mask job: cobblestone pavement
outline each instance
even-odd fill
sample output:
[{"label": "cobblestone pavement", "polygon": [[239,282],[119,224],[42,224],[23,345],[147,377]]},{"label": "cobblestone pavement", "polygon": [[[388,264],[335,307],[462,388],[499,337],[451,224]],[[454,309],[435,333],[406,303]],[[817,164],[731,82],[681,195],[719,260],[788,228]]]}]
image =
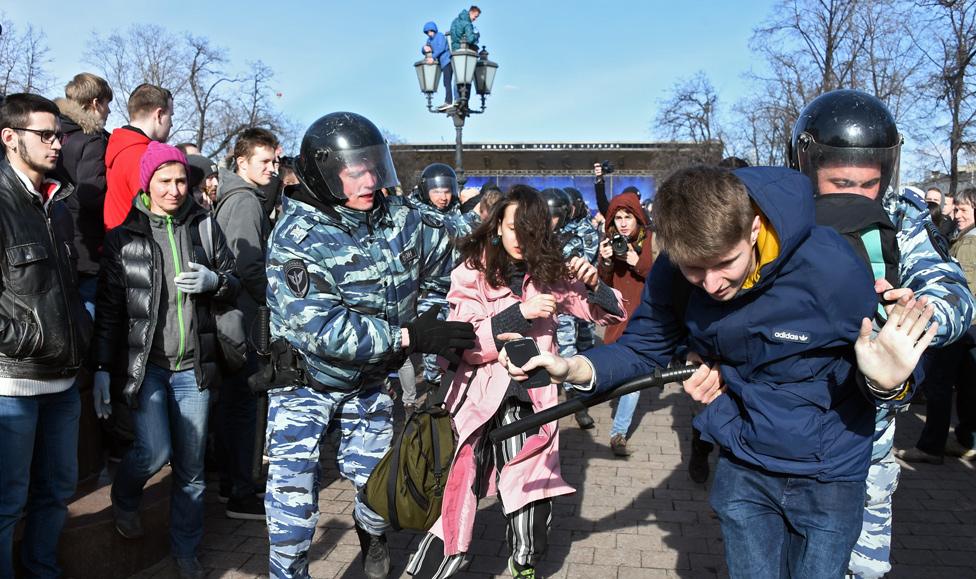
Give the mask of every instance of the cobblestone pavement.
[{"label": "cobblestone pavement", "polygon": [[[690,447],[691,402],[674,384],[662,390],[642,393],[629,444],[635,453],[627,459],[613,458],[609,448],[610,408],[605,405],[593,410],[597,428],[581,432],[571,418],[562,420],[562,467],[565,478],[579,490],[574,496],[556,498],[550,549],[538,571],[545,578],[709,578],[726,576],[719,526],[707,502],[707,487],[690,482],[682,463]],[[976,465],[953,459],[942,465],[905,466],[895,500],[893,571],[889,578],[976,578]],[[321,519],[311,552],[312,577],[351,579],[360,578],[359,548],[351,518],[354,493],[350,484],[338,479],[333,454],[324,453],[325,478],[320,496]],[[207,497],[206,531],[200,557],[211,578],[255,577],[267,573],[267,538],[264,524],[226,519],[212,489]],[[501,508],[493,498],[482,502],[468,571],[458,576],[470,578],[508,577]],[[394,567],[391,577],[402,577],[406,559],[418,542],[417,534],[402,532],[389,536]],[[917,406],[899,417],[897,447],[906,448],[915,442],[924,417],[924,406]],[[164,562],[138,575],[142,578],[172,576],[171,563]]]}]

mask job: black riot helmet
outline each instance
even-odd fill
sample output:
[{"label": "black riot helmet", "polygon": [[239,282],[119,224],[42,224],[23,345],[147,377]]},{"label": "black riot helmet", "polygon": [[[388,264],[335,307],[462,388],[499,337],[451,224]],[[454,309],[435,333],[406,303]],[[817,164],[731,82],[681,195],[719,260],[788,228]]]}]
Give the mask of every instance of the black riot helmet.
[{"label": "black riot helmet", "polygon": [[451,194],[451,200],[448,207],[459,203],[459,196],[457,176],[453,168],[446,164],[440,163],[433,163],[424,168],[421,174],[418,186],[418,198],[425,204],[433,206],[429,195],[431,190],[438,189],[449,189]]},{"label": "black riot helmet", "polygon": [[836,90],[822,95],[810,102],[802,111],[794,127],[789,148],[790,166],[806,174],[813,183],[815,191],[819,194],[817,174],[821,168],[831,167],[878,166],[880,170],[880,185],[877,199],[881,199],[889,186],[898,191],[899,163],[902,140],[892,114],[878,98],[863,92],[854,90]]},{"label": "black riot helmet", "polygon": [[295,165],[296,175],[313,196],[326,203],[342,203],[358,190],[367,189],[374,191],[397,186],[398,181],[387,142],[378,128],[369,120],[358,114],[346,112],[337,112],[323,116],[313,123],[305,133]]},{"label": "black riot helmet", "polygon": [[585,217],[589,217],[589,209],[582,194],[578,189],[571,187],[567,187],[562,190],[570,197],[572,207],[571,210],[570,219],[574,221]]},{"label": "black riot helmet", "polygon": [[570,217],[572,210],[572,206],[570,198],[561,188],[547,188],[539,191],[547,203],[551,216],[557,219],[554,229],[558,231],[562,229]]}]

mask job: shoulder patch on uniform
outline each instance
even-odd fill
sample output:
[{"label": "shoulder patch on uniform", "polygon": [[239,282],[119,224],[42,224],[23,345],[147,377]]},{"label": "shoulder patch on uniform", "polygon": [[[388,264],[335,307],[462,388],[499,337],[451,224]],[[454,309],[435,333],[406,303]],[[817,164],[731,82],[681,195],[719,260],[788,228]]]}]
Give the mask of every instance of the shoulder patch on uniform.
[{"label": "shoulder patch on uniform", "polygon": [[307,269],[305,263],[300,259],[293,259],[286,262],[283,269],[286,283],[289,289],[296,297],[303,298],[307,296],[309,289],[309,279]]}]

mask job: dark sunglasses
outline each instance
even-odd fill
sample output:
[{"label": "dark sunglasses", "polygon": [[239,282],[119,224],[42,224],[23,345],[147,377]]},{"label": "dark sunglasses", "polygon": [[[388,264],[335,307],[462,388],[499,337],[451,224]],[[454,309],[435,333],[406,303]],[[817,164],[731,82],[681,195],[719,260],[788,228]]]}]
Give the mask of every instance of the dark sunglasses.
[{"label": "dark sunglasses", "polygon": [[21,131],[26,131],[38,135],[42,143],[47,144],[52,144],[56,138],[60,143],[64,137],[64,133],[60,131],[46,130],[39,130],[27,128],[23,128],[11,127],[12,130]]}]

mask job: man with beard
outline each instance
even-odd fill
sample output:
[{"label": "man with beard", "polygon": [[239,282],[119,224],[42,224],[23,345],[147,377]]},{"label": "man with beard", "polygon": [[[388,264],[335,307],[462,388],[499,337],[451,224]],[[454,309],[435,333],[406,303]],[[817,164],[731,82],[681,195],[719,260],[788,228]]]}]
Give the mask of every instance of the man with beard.
[{"label": "man with beard", "polygon": [[0,260],[2,275],[0,290],[0,482],[0,576],[13,577],[13,541],[15,527],[23,512],[25,519],[20,560],[26,576],[58,576],[57,545],[77,479],[77,450],[80,403],[75,377],[87,350],[92,322],[79,297],[70,246],[73,240],[72,218],[62,202],[73,190],[44,175],[57,167],[62,136],[56,104],[41,96],[23,93],[8,95],[0,110],[0,135],[7,157],[0,160]]}]

